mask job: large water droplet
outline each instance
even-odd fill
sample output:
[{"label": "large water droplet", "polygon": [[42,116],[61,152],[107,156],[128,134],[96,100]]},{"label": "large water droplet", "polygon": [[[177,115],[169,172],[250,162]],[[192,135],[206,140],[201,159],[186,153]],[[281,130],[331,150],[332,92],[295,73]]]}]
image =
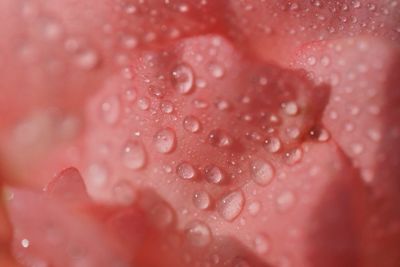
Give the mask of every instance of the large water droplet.
[{"label": "large water droplet", "polygon": [[125,167],[132,170],[137,170],[142,168],[145,166],[147,157],[145,148],[144,147],[142,143],[138,140],[129,140],[124,146],[122,152],[122,162]]},{"label": "large water droplet", "polygon": [[228,221],[232,221],[239,216],[243,208],[245,201],[243,192],[239,190],[240,191],[235,191],[230,193],[222,198],[217,204],[217,210],[221,217],[226,220]]},{"label": "large water droplet", "polygon": [[209,195],[206,191],[198,191],[193,194],[193,203],[196,208],[203,210],[208,209],[211,203],[211,199]]},{"label": "large water droplet", "polygon": [[183,125],[184,129],[188,131],[188,132],[195,133],[199,131],[201,127],[201,123],[200,122],[196,117],[192,116],[186,116],[183,121]]},{"label": "large water droplet", "polygon": [[264,141],[264,147],[267,151],[271,153],[275,153],[279,151],[281,148],[281,142],[279,138],[275,137],[270,137]]},{"label": "large water droplet", "polygon": [[205,178],[208,182],[212,183],[217,184],[221,183],[224,179],[224,175],[220,168],[214,165],[209,165],[204,168],[204,172]]},{"label": "large water droplet", "polygon": [[189,223],[186,227],[185,234],[187,241],[192,245],[198,247],[203,247],[207,245],[211,242],[211,232],[209,228],[205,223],[198,221],[194,221]]},{"label": "large water droplet", "polygon": [[263,160],[256,160],[251,163],[251,169],[252,177],[253,181],[259,185],[264,186],[268,185],[273,179],[275,172],[273,166],[269,163]]},{"label": "large water droplet", "polygon": [[154,135],[153,140],[154,145],[158,152],[165,154],[170,153],[174,151],[176,147],[176,138],[175,131],[170,128],[166,128],[160,130]]},{"label": "large water droplet", "polygon": [[120,115],[120,101],[118,97],[113,95],[106,98],[101,104],[100,111],[101,113],[101,117],[103,121],[109,124],[115,124],[118,119]]},{"label": "large water droplet", "polygon": [[219,147],[228,147],[232,145],[233,141],[232,137],[222,130],[217,129],[211,131],[208,136],[208,140],[211,145]]},{"label": "large water droplet", "polygon": [[268,252],[270,249],[270,243],[269,239],[266,235],[262,234],[258,234],[255,238],[254,240],[254,244],[256,252],[260,254],[264,254]]},{"label": "large water droplet", "polygon": [[193,166],[190,163],[184,162],[178,165],[176,170],[179,177],[183,179],[190,180],[195,178],[197,174],[197,173]]},{"label": "large water droplet", "polygon": [[181,64],[177,66],[172,70],[172,82],[177,91],[182,94],[187,94],[191,92],[193,88],[194,80],[194,76],[192,68],[186,64]]}]

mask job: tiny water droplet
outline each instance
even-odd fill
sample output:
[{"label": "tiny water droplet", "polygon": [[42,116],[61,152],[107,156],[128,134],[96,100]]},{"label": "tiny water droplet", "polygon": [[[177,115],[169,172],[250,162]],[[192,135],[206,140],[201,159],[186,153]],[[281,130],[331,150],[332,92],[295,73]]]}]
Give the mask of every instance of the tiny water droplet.
[{"label": "tiny water droplet", "polygon": [[242,210],[245,203],[244,195],[242,191],[238,190],[240,191],[235,191],[230,193],[222,198],[220,200],[217,204],[217,210],[221,217],[227,221],[232,221],[239,216]]},{"label": "tiny water droplet", "polygon": [[196,171],[193,166],[190,163],[184,162],[178,165],[176,170],[179,177],[186,180],[190,180],[195,178],[197,174]]},{"label": "tiny water droplet", "polygon": [[268,237],[264,234],[259,234],[255,237],[254,242],[254,244],[256,252],[259,254],[263,254],[267,253],[270,249],[270,241]]},{"label": "tiny water droplet", "polygon": [[176,137],[175,132],[173,129],[169,128],[165,128],[160,130],[154,135],[153,140],[154,145],[158,152],[165,154],[170,153],[174,151],[176,147]]},{"label": "tiny water droplet", "polygon": [[325,142],[329,140],[330,138],[330,133],[324,128],[316,128],[311,130],[310,131],[310,136],[320,142]]},{"label": "tiny water droplet", "polygon": [[101,104],[100,111],[102,120],[108,124],[112,124],[116,123],[119,118],[120,114],[120,101],[118,97],[114,95],[107,97]]},{"label": "tiny water droplet", "polygon": [[209,165],[204,168],[204,172],[205,178],[208,182],[212,183],[217,184],[221,183],[224,179],[224,175],[220,168],[214,165]]},{"label": "tiny water droplet", "polygon": [[286,133],[288,137],[292,139],[296,139],[300,137],[300,129],[298,127],[294,126],[286,128]]},{"label": "tiny water droplet", "polygon": [[209,68],[211,75],[216,78],[222,78],[224,74],[224,70],[223,67],[217,64],[211,64]]},{"label": "tiny water droplet", "polygon": [[204,210],[210,207],[211,201],[211,199],[209,195],[206,191],[198,191],[193,194],[193,198],[192,198],[194,206],[199,209]]},{"label": "tiny water droplet", "polygon": [[295,201],[295,196],[293,192],[289,191],[286,191],[282,193],[277,197],[276,202],[279,211],[286,211],[288,210],[294,205]]},{"label": "tiny water droplet", "polygon": [[265,186],[271,183],[274,177],[275,173],[273,166],[269,163],[263,160],[259,159],[252,162],[250,165],[252,176],[253,181],[257,184],[263,186]]},{"label": "tiny water droplet", "polygon": [[200,122],[196,117],[192,116],[186,116],[183,121],[183,128],[189,132],[194,133],[198,132],[200,130],[201,126]]},{"label": "tiny water droplet", "polygon": [[122,162],[125,167],[132,170],[137,170],[142,168],[145,166],[147,158],[146,151],[142,143],[138,140],[129,140],[124,146],[122,150]]},{"label": "tiny water droplet", "polygon": [[213,146],[220,147],[228,147],[232,145],[233,141],[232,137],[222,130],[218,129],[214,129],[216,130],[213,130],[209,133],[208,138],[209,143]]},{"label": "tiny water droplet", "polygon": [[311,56],[307,58],[307,63],[311,66],[315,65],[317,61],[317,59],[313,56]]},{"label": "tiny water droplet", "polygon": [[275,153],[279,151],[281,148],[281,142],[279,138],[275,137],[270,137],[264,141],[264,147],[267,151],[271,153]]},{"label": "tiny water droplet", "polygon": [[203,247],[207,245],[211,242],[211,232],[208,226],[204,223],[200,221],[195,221],[188,223],[188,224],[185,228],[185,232],[186,240],[192,245],[198,247]]},{"label": "tiny water droplet", "polygon": [[187,94],[191,92],[193,88],[194,80],[194,76],[192,68],[189,65],[185,64],[181,64],[177,66],[172,70],[172,83],[178,92],[182,94]]}]

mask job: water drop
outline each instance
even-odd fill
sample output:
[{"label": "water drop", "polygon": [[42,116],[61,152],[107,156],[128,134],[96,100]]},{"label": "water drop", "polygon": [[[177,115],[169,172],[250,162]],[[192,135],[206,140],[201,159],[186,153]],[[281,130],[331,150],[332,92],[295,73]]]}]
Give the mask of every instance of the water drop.
[{"label": "water drop", "polygon": [[101,104],[100,109],[101,117],[103,121],[109,124],[115,124],[118,119],[120,115],[120,101],[118,97],[114,95],[106,98]]},{"label": "water drop", "polygon": [[132,89],[133,88],[129,88],[124,91],[124,96],[126,100],[126,101],[131,102],[135,101],[137,96],[136,90]]},{"label": "water drop", "polygon": [[30,241],[27,239],[22,239],[21,242],[21,246],[24,248],[28,248],[30,245]]},{"label": "water drop", "polygon": [[199,209],[204,210],[210,207],[211,201],[211,199],[209,195],[206,191],[198,191],[193,194],[193,198],[192,198],[194,206]]},{"label": "water drop", "polygon": [[252,202],[248,205],[247,209],[250,215],[255,216],[258,214],[261,208],[261,203],[258,201],[254,201]]},{"label": "water drop", "polygon": [[94,164],[90,164],[87,170],[87,177],[89,184],[96,187],[100,187],[104,185],[108,179],[108,171],[106,167],[102,164],[98,163],[92,163]]},{"label": "water drop", "polygon": [[192,165],[186,162],[183,162],[178,165],[176,170],[179,177],[186,180],[190,180],[195,178],[197,174],[196,171]]},{"label": "water drop", "polygon": [[224,175],[220,168],[214,165],[209,165],[204,168],[204,172],[205,178],[208,182],[212,183],[217,184],[221,183],[224,179]]},{"label": "water drop", "polygon": [[307,58],[307,63],[311,66],[315,65],[317,61],[317,59],[313,56],[311,56]]},{"label": "water drop", "polygon": [[351,149],[354,155],[360,155],[364,150],[364,148],[362,144],[358,143],[354,143],[352,144],[351,145]]},{"label": "water drop", "polygon": [[97,52],[93,50],[85,50],[78,55],[76,59],[76,64],[81,68],[85,70],[91,70],[98,66],[100,60],[99,56]]},{"label": "water drop", "polygon": [[154,135],[153,140],[154,145],[157,151],[164,154],[170,153],[174,151],[176,147],[176,137],[175,132],[173,129],[169,128],[165,128],[160,130]]},{"label": "water drop", "polygon": [[299,112],[299,108],[296,102],[292,101],[285,103],[282,104],[282,107],[286,115],[290,116],[294,116],[298,114]]},{"label": "water drop", "polygon": [[270,137],[264,141],[264,147],[267,151],[271,153],[275,153],[279,151],[281,148],[281,142],[279,138],[275,137]]},{"label": "water drop", "polygon": [[243,208],[245,201],[244,196],[242,191],[234,191],[223,197],[217,204],[217,210],[221,217],[227,221],[232,221],[239,216]]},{"label": "water drop", "polygon": [[123,46],[127,49],[133,49],[137,47],[138,45],[138,39],[136,37],[130,36],[126,36],[122,41]]},{"label": "water drop", "polygon": [[195,108],[200,109],[204,109],[208,107],[208,102],[204,101],[206,100],[198,99],[194,99],[193,102],[193,106],[194,104]]},{"label": "water drop", "polygon": [[321,58],[321,62],[322,66],[326,66],[325,67],[329,65],[330,63],[330,58],[328,56],[324,56]]},{"label": "water drop", "polygon": [[255,237],[254,242],[254,244],[256,252],[259,254],[263,254],[267,253],[270,249],[270,242],[268,237],[264,234],[259,234]]},{"label": "water drop", "polygon": [[178,92],[182,94],[187,94],[191,92],[193,88],[194,78],[193,69],[192,71],[191,67],[185,64],[181,64],[177,66],[172,70],[172,83]]},{"label": "water drop", "polygon": [[165,96],[165,92],[164,88],[157,86],[150,85],[148,88],[148,91],[150,95],[155,97],[158,98],[163,98]]},{"label": "water drop", "polygon": [[208,138],[209,143],[213,146],[220,147],[228,147],[232,145],[233,141],[233,139],[226,133],[222,130],[218,129],[214,129],[216,130],[213,130],[209,133]]},{"label": "water drop", "polygon": [[296,164],[297,163],[302,159],[303,153],[302,149],[300,148],[294,148],[285,153],[285,159],[287,164],[292,165]]},{"label": "water drop", "polygon": [[122,151],[122,155],[121,157],[123,165],[127,168],[133,170],[137,170],[142,168],[145,166],[147,157],[145,148],[144,147],[142,143],[138,140],[129,140],[124,146]]},{"label": "water drop", "polygon": [[150,106],[150,102],[148,98],[144,97],[138,99],[137,104],[138,108],[142,110],[148,110]]},{"label": "water drop", "polygon": [[224,100],[220,100],[216,102],[216,106],[219,110],[224,111],[229,109],[230,107],[230,103],[228,101]]},{"label": "water drop", "polygon": [[160,202],[156,204],[150,209],[150,218],[154,225],[161,229],[161,228],[165,228],[169,226],[173,222],[174,216],[173,212],[169,206],[165,203],[164,202]]},{"label": "water drop", "polygon": [[201,126],[200,122],[196,117],[192,116],[186,116],[183,121],[183,128],[189,132],[194,133],[198,132],[200,130]]},{"label": "water drop", "polygon": [[135,200],[137,196],[131,185],[128,181],[124,180],[120,180],[114,185],[113,190],[114,199],[120,204],[125,205],[131,205]]},{"label": "water drop", "polygon": [[295,201],[295,196],[293,192],[289,191],[286,191],[282,193],[277,197],[276,202],[279,211],[286,211],[288,210],[294,205]]},{"label": "water drop", "polygon": [[174,111],[174,107],[172,103],[169,101],[164,101],[160,104],[160,108],[162,112],[166,114],[170,114]]},{"label": "water drop", "polygon": [[286,128],[286,133],[288,137],[292,139],[296,139],[299,138],[300,134],[300,129],[298,127],[294,126],[292,127],[290,127]]},{"label": "water drop", "polygon": [[310,131],[310,136],[320,142],[325,142],[329,140],[330,138],[330,133],[324,128],[316,128],[311,130]]},{"label": "water drop", "polygon": [[217,64],[211,64],[209,68],[210,71],[213,77],[218,78],[222,78],[224,74],[224,70],[223,67]]},{"label": "water drop", "polygon": [[185,232],[186,240],[192,245],[198,247],[203,247],[207,245],[211,242],[211,232],[208,226],[204,223],[200,221],[193,221],[188,224],[185,228]]},{"label": "water drop", "polygon": [[257,184],[263,186],[269,185],[268,184],[272,181],[275,174],[275,170],[271,164],[263,160],[259,159],[254,161],[250,164],[251,172],[253,181]]}]

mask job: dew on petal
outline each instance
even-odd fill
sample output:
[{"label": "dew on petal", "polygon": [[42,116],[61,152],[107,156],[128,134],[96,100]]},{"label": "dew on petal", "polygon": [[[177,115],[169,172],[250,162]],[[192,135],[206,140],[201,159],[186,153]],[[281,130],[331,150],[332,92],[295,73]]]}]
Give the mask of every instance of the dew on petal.
[{"label": "dew on petal", "polygon": [[228,147],[232,145],[233,141],[232,137],[222,130],[218,129],[214,130],[213,130],[209,133],[208,138],[209,143],[213,146],[220,147]]},{"label": "dew on petal", "polygon": [[193,133],[195,133],[199,131],[201,127],[201,124],[199,120],[194,116],[186,116],[183,121],[183,128],[187,131]]},{"label": "dew on petal", "polygon": [[185,64],[181,64],[177,66],[172,70],[172,81],[173,85],[179,93],[183,94],[187,94],[191,92],[193,88],[194,82],[194,76],[192,68],[189,65]]},{"label": "dew on petal", "polygon": [[282,145],[280,139],[276,137],[270,137],[264,141],[264,147],[267,151],[271,153],[275,153],[279,151],[280,150]]},{"label": "dew on petal", "polygon": [[176,147],[176,135],[174,130],[170,128],[165,128],[160,130],[154,135],[153,140],[154,145],[156,149],[159,153],[165,154],[170,153],[174,151]]},{"label": "dew on petal", "polygon": [[137,170],[142,168],[146,165],[147,156],[145,148],[142,143],[138,140],[131,140],[127,141],[122,150],[121,157],[122,162],[125,167],[132,170]]},{"label": "dew on petal", "polygon": [[197,174],[196,170],[195,169],[190,163],[185,162],[178,164],[176,171],[179,177],[186,180],[190,180],[196,178]]},{"label": "dew on petal", "polygon": [[118,97],[114,95],[110,96],[104,100],[101,104],[100,109],[100,115],[103,121],[107,123],[108,124],[114,124],[119,119],[120,113],[120,101]]},{"label": "dew on petal", "polygon": [[203,247],[209,244],[210,243],[212,238],[210,228],[204,223],[200,221],[195,221],[188,223],[188,224],[185,228],[185,236],[187,241],[192,245],[196,247]]},{"label": "dew on petal", "polygon": [[269,162],[260,159],[252,162],[251,162],[250,166],[251,170],[251,175],[254,182],[259,185],[264,186],[270,184],[274,177],[275,173],[275,171],[273,167]]},{"label": "dew on petal", "polygon": [[232,221],[238,217],[243,209],[245,202],[244,195],[242,191],[233,191],[219,200],[217,204],[217,210],[221,217],[227,221]]},{"label": "dew on petal", "polygon": [[214,165],[207,165],[204,169],[204,175],[206,180],[210,183],[217,184],[221,183],[224,179],[224,175],[220,168]]},{"label": "dew on petal", "polygon": [[198,191],[193,194],[193,198],[192,198],[194,206],[199,209],[202,210],[204,210],[210,207],[211,201],[210,195],[205,191]]}]

